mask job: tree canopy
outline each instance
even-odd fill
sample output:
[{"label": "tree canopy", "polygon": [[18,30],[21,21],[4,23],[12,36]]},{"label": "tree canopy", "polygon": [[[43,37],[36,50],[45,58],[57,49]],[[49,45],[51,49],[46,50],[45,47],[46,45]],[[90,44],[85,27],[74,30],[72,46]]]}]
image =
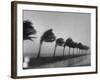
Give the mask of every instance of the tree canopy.
[{"label": "tree canopy", "polygon": [[56,38],[54,32],[53,34],[53,29],[48,29],[50,30],[45,31],[41,37],[41,40],[39,41],[44,42],[42,41],[47,42],[51,42],[55,41]]},{"label": "tree canopy", "polygon": [[30,37],[30,35],[35,34],[36,34],[36,31],[33,25],[32,26],[32,22],[25,20],[27,21],[23,21],[23,40],[33,40],[31,39],[36,37]]}]

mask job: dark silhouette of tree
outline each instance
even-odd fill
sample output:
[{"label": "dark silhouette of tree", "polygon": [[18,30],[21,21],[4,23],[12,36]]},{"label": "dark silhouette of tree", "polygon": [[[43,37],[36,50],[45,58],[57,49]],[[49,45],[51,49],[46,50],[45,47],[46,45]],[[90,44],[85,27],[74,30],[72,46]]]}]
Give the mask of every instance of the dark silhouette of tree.
[{"label": "dark silhouette of tree", "polygon": [[69,56],[70,54],[70,49],[72,46],[72,42],[74,41],[70,38],[68,38],[65,42],[63,51],[63,55],[64,55],[65,47],[68,46],[69,48]]},{"label": "dark silhouette of tree", "polygon": [[33,25],[32,27],[32,23],[29,21],[23,21],[23,40],[32,40],[32,38],[37,38],[35,37],[30,37],[30,35],[35,34],[36,34],[36,30],[35,30]]},{"label": "dark silhouette of tree", "polygon": [[[88,51],[90,48],[87,46],[85,46],[85,50]],[[87,53],[87,52],[86,51],[86,53]]]},{"label": "dark silhouette of tree", "polygon": [[74,54],[74,49],[77,48],[77,42],[74,42],[73,40],[72,44],[73,52],[73,56]]},{"label": "dark silhouette of tree", "polygon": [[90,48],[88,46],[84,45],[83,44],[83,49],[85,52],[86,55],[86,51]]},{"label": "dark silhouette of tree", "polygon": [[64,44],[64,39],[62,38],[58,38],[56,41],[54,52],[53,56],[55,57],[56,50],[57,46],[63,46]]},{"label": "dark silhouette of tree", "polygon": [[82,43],[78,43],[79,53],[79,55],[82,48],[83,48],[83,44]]},{"label": "dark silhouette of tree", "polygon": [[83,54],[86,47],[85,45],[82,45],[81,49],[82,51]]},{"label": "dark silhouette of tree", "polygon": [[76,47],[77,51],[76,52],[77,54],[75,55],[79,54],[79,43],[76,42]]},{"label": "dark silhouette of tree", "polygon": [[38,54],[37,58],[39,58],[40,57],[41,47],[44,41],[45,42],[53,42],[57,39],[56,38],[53,32],[53,29],[48,29],[50,30],[45,31],[41,37],[40,40],[40,45]]}]

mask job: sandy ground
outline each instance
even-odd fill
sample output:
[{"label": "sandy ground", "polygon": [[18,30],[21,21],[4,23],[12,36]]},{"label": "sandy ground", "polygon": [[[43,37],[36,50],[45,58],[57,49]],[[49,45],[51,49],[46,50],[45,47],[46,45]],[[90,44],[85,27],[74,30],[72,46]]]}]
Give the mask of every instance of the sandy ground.
[{"label": "sandy ground", "polygon": [[[51,68],[64,67],[73,67],[86,66],[90,66],[91,64],[90,54],[86,55],[83,55],[78,57],[74,57],[67,59],[65,59],[57,61],[44,64],[40,65],[39,65],[35,67],[34,68]],[[30,66],[26,69],[30,68],[33,68],[33,67],[34,65],[33,63],[33,66]]]},{"label": "sandy ground", "polygon": [[90,64],[90,55],[87,55],[83,56],[70,59],[57,62],[44,65],[39,66],[39,68],[43,68],[46,67],[44,68],[53,67],[69,67],[82,66],[89,66]]}]

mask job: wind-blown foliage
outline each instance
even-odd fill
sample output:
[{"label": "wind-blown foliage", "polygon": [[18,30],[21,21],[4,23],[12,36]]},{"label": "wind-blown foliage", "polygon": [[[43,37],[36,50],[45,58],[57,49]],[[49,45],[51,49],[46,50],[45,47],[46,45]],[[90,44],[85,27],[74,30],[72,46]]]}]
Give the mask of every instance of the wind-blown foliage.
[{"label": "wind-blown foliage", "polygon": [[72,38],[68,38],[65,42],[63,51],[63,55],[64,55],[65,47],[68,46],[69,48],[69,55],[70,53],[70,49],[72,46],[72,42],[73,42]]},{"label": "wind-blown foliage", "polygon": [[63,46],[64,44],[64,39],[62,38],[58,38],[56,41],[54,52],[54,56],[53,54],[54,58],[55,56],[57,46]]},{"label": "wind-blown foliage", "polygon": [[[69,47],[69,56],[70,54],[70,48],[73,48],[73,56],[74,54],[74,49],[77,48],[77,54],[79,49],[79,53],[80,55],[80,51],[86,51],[90,48],[88,46],[84,45],[82,45],[84,44],[80,42],[78,43],[73,41],[72,38],[65,39],[67,40],[65,42],[63,38],[57,38],[56,40],[56,37],[54,33],[53,34],[53,29],[48,29],[48,30],[44,32],[40,38],[40,42],[39,51],[37,57],[38,59],[40,56],[41,49],[43,42],[50,43],[54,42],[55,40],[55,45],[53,57],[54,56],[55,58],[57,46],[62,46],[63,48],[63,57],[65,53],[64,54],[66,46]],[[27,21],[23,21],[23,40],[32,40],[33,42],[33,38],[37,38],[36,37],[32,37],[31,35],[35,35],[37,31],[35,29],[31,21],[25,20]]]},{"label": "wind-blown foliage", "polygon": [[29,37],[31,36],[29,35],[36,34],[36,29],[35,31],[34,27],[30,21],[23,21],[23,40],[32,40],[32,38],[37,38],[35,37]]},{"label": "wind-blown foliage", "polygon": [[72,44],[73,52],[73,56],[74,54],[74,49],[77,48],[77,42],[74,42],[73,40]]},{"label": "wind-blown foliage", "polygon": [[89,48],[89,47],[85,45],[84,44],[82,49],[85,51],[85,54],[86,52]]},{"label": "wind-blown foliage", "polygon": [[45,31],[41,37],[40,40],[40,45],[38,55],[37,57],[39,58],[40,57],[41,47],[44,41],[45,42],[50,42],[50,43],[55,41],[56,39],[54,32],[53,34],[53,29],[48,29],[50,30]]}]

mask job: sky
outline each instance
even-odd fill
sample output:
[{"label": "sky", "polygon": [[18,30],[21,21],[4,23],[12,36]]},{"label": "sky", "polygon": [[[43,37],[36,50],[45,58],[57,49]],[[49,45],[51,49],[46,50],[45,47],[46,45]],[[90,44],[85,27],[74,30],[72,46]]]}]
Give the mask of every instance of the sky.
[{"label": "sky", "polygon": [[[90,23],[91,19],[91,14],[89,13],[83,13],[67,12],[63,12],[47,11],[40,11],[28,10],[24,10],[23,13],[23,20],[27,20],[31,21],[33,25],[37,32],[37,34],[33,36],[36,36],[37,38],[38,39],[34,39],[33,43],[32,41],[24,41],[24,53],[26,54],[30,54],[32,53],[37,54],[38,52],[40,38],[45,31],[52,28],[54,33],[55,33],[57,39],[58,38],[63,38],[65,40],[70,37],[76,42],[80,42],[84,44],[85,45],[90,46],[91,40],[90,41],[91,37],[91,33],[90,35],[91,31],[89,30],[91,30],[90,25],[91,27]],[[54,50],[55,42],[51,43],[46,43],[44,42],[42,46],[41,55],[44,54],[52,55],[52,54]],[[62,49],[62,47],[58,47],[56,53],[56,54],[60,55],[62,52],[63,47]]]}]

